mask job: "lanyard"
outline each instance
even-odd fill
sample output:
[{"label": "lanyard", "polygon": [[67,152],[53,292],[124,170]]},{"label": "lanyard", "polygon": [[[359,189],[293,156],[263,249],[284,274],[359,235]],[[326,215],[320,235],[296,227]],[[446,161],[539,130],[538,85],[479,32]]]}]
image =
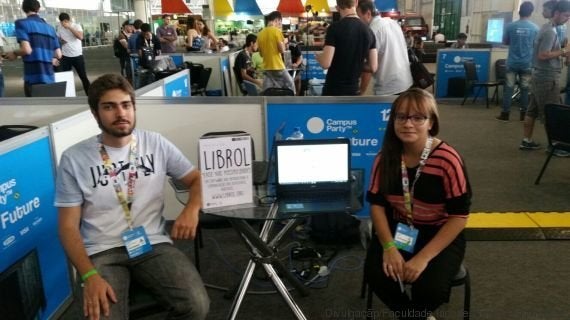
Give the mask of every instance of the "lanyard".
[{"label": "lanyard", "polygon": [[123,209],[125,218],[128,224],[129,229],[133,229],[132,223],[131,206],[134,196],[134,189],[136,178],[136,168],[137,146],[136,136],[132,134],[132,139],[130,143],[129,162],[129,167],[127,189],[127,198],[124,194],[123,189],[119,181],[118,174],[119,168],[114,168],[111,160],[104,146],[100,140],[99,145],[99,151],[103,161],[103,165],[111,178],[115,192],[120,204]]},{"label": "lanyard", "polygon": [[402,182],[402,186],[404,199],[404,203],[406,211],[408,224],[413,228],[413,196],[415,185],[419,177],[428,157],[431,150],[432,145],[433,141],[433,137],[429,136],[427,140],[424,148],[420,157],[420,162],[410,189],[410,186],[408,174],[403,154],[401,160]]}]

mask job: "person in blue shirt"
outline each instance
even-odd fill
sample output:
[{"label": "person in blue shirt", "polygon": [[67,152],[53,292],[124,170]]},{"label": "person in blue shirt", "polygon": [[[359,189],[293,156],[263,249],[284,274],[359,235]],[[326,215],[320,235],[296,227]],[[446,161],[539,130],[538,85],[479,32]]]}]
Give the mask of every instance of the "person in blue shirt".
[{"label": "person in blue shirt", "polygon": [[523,121],[529,102],[529,89],[532,73],[533,45],[539,29],[538,26],[529,20],[535,7],[530,1],[526,1],[521,4],[519,11],[520,19],[508,25],[503,40],[504,44],[509,45],[507,64],[507,68],[501,113],[495,119],[505,122],[509,120],[510,110],[512,102],[512,97],[517,76],[519,79],[519,86],[521,91],[520,100],[520,120]]},{"label": "person in blue shirt", "polygon": [[24,64],[24,92],[27,97],[31,97],[31,86],[35,84],[47,84],[55,82],[54,70],[54,66],[58,66],[62,53],[55,29],[42,18],[38,14],[40,8],[40,4],[38,0],[24,0],[22,3],[22,10],[26,13],[26,18],[16,20],[15,25],[16,37],[20,47],[16,50],[6,54],[7,59],[14,60],[17,56],[21,56]]}]

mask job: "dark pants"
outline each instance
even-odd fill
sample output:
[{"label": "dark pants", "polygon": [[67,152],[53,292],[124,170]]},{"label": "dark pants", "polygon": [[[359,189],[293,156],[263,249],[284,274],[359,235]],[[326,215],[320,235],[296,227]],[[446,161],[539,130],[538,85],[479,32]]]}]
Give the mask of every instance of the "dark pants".
[{"label": "dark pants", "polygon": [[78,75],[81,80],[86,95],[88,95],[88,91],[89,89],[90,83],[87,77],[84,59],[83,55],[75,57],[69,57],[63,56],[61,60],[61,71],[68,71],[72,70],[72,66],[75,69]]},{"label": "dark pants", "polygon": [[[437,256],[429,262],[427,267],[417,280],[411,284],[411,297],[405,292],[401,294],[399,283],[394,281],[385,275],[382,268],[383,260],[383,249],[374,233],[367,255],[365,266],[365,277],[374,292],[393,312],[398,319],[426,319],[430,312],[434,311],[442,304],[448,302],[451,290],[451,283],[457,273],[464,258],[465,246],[465,241],[462,233],[446,248]],[[424,232],[424,236],[428,236],[422,239],[422,229],[415,248],[417,253],[432,238],[435,233],[430,231]],[[407,261],[411,259],[413,255],[401,250],[402,257]]]}]

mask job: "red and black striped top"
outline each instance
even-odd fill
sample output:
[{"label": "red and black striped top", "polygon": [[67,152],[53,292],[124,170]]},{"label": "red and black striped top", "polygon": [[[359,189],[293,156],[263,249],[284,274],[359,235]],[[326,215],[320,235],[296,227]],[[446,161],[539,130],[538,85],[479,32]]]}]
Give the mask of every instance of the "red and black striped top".
[{"label": "red and black striped top", "polygon": [[[468,217],[471,201],[471,191],[466,171],[462,159],[455,149],[443,141],[432,150],[418,180],[415,185],[413,200],[413,225],[439,226],[445,223],[449,215]],[[399,183],[393,188],[396,190],[380,190],[380,172],[378,167],[381,153],[376,156],[372,169],[371,183],[367,195],[367,202],[385,207],[387,213],[392,212],[392,219],[402,222],[407,222],[401,179],[401,172]],[[414,177],[418,167],[408,169],[408,177]]]}]

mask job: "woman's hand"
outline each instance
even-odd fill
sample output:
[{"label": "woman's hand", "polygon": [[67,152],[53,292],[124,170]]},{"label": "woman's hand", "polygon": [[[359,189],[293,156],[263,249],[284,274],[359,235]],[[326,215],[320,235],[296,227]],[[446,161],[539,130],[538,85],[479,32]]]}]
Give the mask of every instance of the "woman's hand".
[{"label": "woman's hand", "polygon": [[407,283],[412,283],[416,281],[421,274],[426,268],[428,264],[428,260],[424,259],[418,255],[416,255],[411,259],[404,264],[404,272],[402,280]]},{"label": "woman's hand", "polygon": [[405,261],[395,246],[387,250],[384,250],[383,255],[383,270],[386,275],[391,278],[395,281],[398,281],[398,276],[401,280],[403,278],[404,268]]}]

